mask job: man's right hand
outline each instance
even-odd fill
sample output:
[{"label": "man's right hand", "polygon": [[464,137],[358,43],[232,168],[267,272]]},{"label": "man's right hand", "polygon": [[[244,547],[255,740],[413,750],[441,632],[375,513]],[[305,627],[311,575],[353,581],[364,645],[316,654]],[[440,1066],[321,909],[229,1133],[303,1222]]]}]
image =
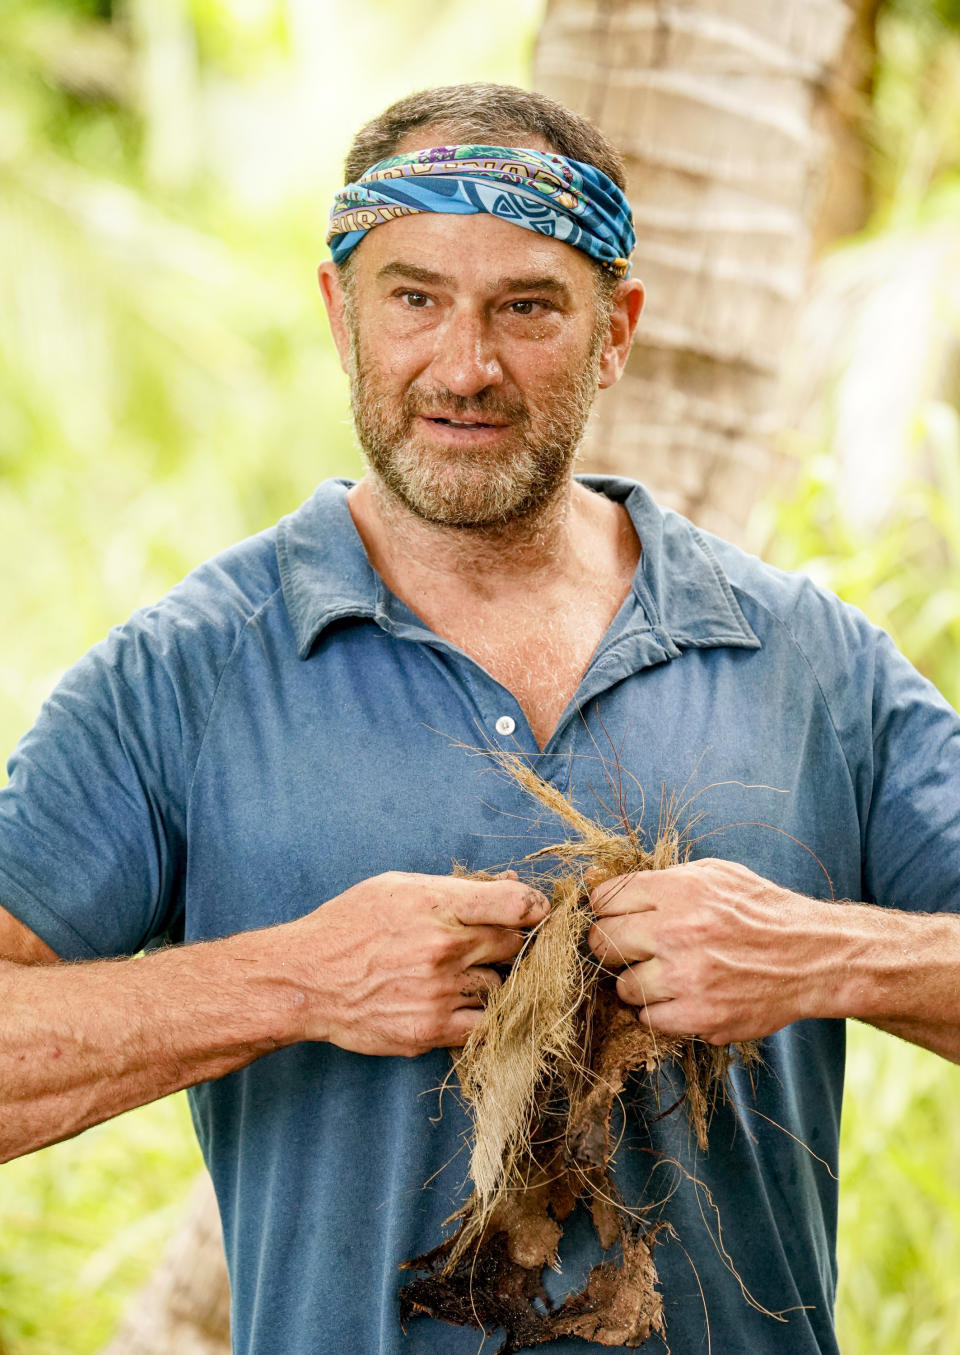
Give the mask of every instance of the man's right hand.
[{"label": "man's right hand", "polygon": [[502,982],[493,966],[510,960],[521,950],[527,930],[542,920],[550,908],[546,898],[511,872],[496,880],[478,881],[462,878],[391,872],[359,882],[305,917],[278,929],[294,947],[283,964],[289,979],[300,985],[304,998],[304,1039],[327,1040],[347,1050],[370,1055],[416,1056],[437,1047],[462,1045],[480,1018],[485,995]]}]

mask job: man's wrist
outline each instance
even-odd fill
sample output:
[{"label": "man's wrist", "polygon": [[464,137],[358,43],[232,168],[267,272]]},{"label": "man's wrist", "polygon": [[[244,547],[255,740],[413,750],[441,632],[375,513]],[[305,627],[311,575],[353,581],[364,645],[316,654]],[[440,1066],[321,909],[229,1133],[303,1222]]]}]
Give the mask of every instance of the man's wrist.
[{"label": "man's wrist", "polygon": [[834,1008],[826,1014],[872,1022],[893,1021],[903,1018],[928,1019],[930,1014],[918,1010],[918,992],[935,993],[941,985],[950,986],[950,975],[956,963],[960,936],[950,916],[913,914],[869,904],[843,904],[836,935],[824,941],[833,952],[833,967],[836,980],[832,996],[828,995],[828,1004]]},{"label": "man's wrist", "polygon": [[[238,934],[225,940],[232,979],[245,993],[245,1005],[249,1018],[250,1043],[258,1047],[279,1048],[307,1039],[324,1039],[324,1034],[316,1029],[316,1018],[303,956],[297,955],[290,929],[296,923],[284,923],[276,926]],[[311,956],[311,969],[316,966]]]}]

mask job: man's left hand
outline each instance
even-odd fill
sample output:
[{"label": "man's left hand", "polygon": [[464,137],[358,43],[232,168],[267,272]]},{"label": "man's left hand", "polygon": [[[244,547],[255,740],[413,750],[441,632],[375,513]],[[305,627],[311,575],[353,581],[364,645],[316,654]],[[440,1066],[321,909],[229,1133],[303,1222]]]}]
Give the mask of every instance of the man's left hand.
[{"label": "man's left hand", "polygon": [[707,859],[659,871],[647,871],[608,879],[591,892],[591,905],[598,917],[589,934],[590,948],[609,969],[621,970],[616,990],[623,1001],[640,1007],[651,1026],[668,1034],[699,1035],[714,1045],[760,1038],[801,1017],[831,1015],[832,984],[825,936],[830,931],[827,911],[837,905],[804,897],[768,881],[735,862]]}]

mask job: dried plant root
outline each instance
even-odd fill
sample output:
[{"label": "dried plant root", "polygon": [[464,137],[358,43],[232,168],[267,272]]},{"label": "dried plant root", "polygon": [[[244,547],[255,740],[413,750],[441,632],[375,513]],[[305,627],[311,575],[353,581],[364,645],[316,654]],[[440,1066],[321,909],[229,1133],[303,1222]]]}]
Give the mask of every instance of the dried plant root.
[{"label": "dried plant root", "polygon": [[[648,848],[635,825],[625,820],[616,834],[588,818],[514,754],[495,753],[499,766],[567,827],[567,838],[524,859],[528,864],[548,857],[561,863],[552,876],[552,911],[531,937],[453,1065],[474,1127],[470,1172],[475,1190],[451,1221],[458,1227],[440,1246],[404,1265],[422,1274],[400,1290],[401,1322],[420,1314],[484,1328],[501,1327],[507,1333],[500,1355],[572,1335],[606,1346],[635,1347],[665,1328],[652,1251],[661,1225],[623,1208],[612,1178],[611,1115],[630,1074],[654,1078],[662,1062],[679,1065],[686,1079],[686,1109],[700,1145],[705,1148],[710,1117],[735,1051],[748,1063],[757,1058],[754,1045],[722,1050],[693,1038],[655,1036],[633,1008],[619,1001],[613,981],[590,955],[585,938],[592,922],[587,885],[640,870],[664,869],[687,858],[675,824],[667,824]],[[557,1265],[563,1223],[580,1198],[588,1205],[602,1249],[619,1248],[619,1259],[594,1267],[584,1290],[552,1309],[542,1285],[543,1267]]]},{"label": "dried plant root", "polygon": [[508,1187],[517,1184],[516,1169],[527,1151],[543,1093],[558,1071],[574,1065],[579,1055],[579,1012],[586,994],[587,979],[581,949],[591,919],[581,903],[577,883],[571,878],[558,882],[553,891],[552,909],[533,941],[518,958],[504,984],[489,998],[484,1019],[455,1061],[463,1096],[473,1115],[476,1131],[469,1171],[479,1199],[489,1208]]}]

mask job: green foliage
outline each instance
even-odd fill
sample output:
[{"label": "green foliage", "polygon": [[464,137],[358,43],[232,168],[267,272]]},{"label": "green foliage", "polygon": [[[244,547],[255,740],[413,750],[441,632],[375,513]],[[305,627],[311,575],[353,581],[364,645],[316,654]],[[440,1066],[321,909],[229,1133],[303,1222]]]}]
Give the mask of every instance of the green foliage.
[{"label": "green foliage", "polygon": [[201,1163],[185,1099],[181,1094],[88,1131],[78,1138],[6,1165],[0,1171],[0,1320],[0,1350],[10,1355],[92,1355],[107,1342],[130,1295],[147,1279],[181,1212],[183,1199]]},{"label": "green foliage", "polygon": [[865,611],[873,622],[887,629],[899,646],[954,705],[960,707],[960,671],[955,660],[960,646],[960,415],[953,406],[932,400],[915,416],[911,469],[881,530],[874,524],[860,527],[838,491],[840,468],[836,459],[824,451],[806,458],[794,492],[776,506],[767,556],[782,568],[799,568]]},{"label": "green foliage", "polygon": [[955,1107],[960,1096],[960,1068],[869,1028],[850,1025],[841,1153],[841,1193],[838,1248],[841,1280],[837,1311],[839,1343],[844,1355],[955,1355],[960,1316],[956,1279],[960,1241],[960,1159],[956,1154]]},{"label": "green foliage", "polygon": [[882,7],[877,22],[878,58],[872,102],[864,124],[877,206],[885,219],[898,220],[913,213],[940,179],[960,173],[960,0],[897,0]]},{"label": "green foliage", "polygon": [[923,34],[941,34],[943,30],[960,30],[960,0],[885,0],[885,8],[888,13],[904,20]]},{"label": "green foliage", "polygon": [[234,79],[240,80],[257,75],[262,68],[265,50],[281,55],[290,54],[289,16],[287,6],[280,0],[273,0],[239,8],[222,0],[190,0],[192,26],[201,60]]},{"label": "green foliage", "polygon": [[[0,525],[9,580],[0,594],[0,630],[18,641],[0,658],[0,742],[10,747],[56,674],[133,607],[152,601],[201,559],[290,512],[325,474],[356,472],[343,376],[327,332],[313,275],[319,252],[320,221],[286,209],[252,221],[219,200],[209,207],[201,193],[184,200],[156,201],[138,190],[140,135],[129,131],[129,112],[110,114],[105,125],[122,128],[115,138],[85,138],[83,157],[76,150],[78,122],[61,87],[47,91],[42,71],[57,70],[57,44],[87,30],[63,26],[53,9],[20,6],[19,44],[28,54],[42,48],[46,65],[23,60],[14,79],[0,62],[0,92],[11,118],[0,126]],[[95,173],[80,160],[102,152],[106,163]]]}]

